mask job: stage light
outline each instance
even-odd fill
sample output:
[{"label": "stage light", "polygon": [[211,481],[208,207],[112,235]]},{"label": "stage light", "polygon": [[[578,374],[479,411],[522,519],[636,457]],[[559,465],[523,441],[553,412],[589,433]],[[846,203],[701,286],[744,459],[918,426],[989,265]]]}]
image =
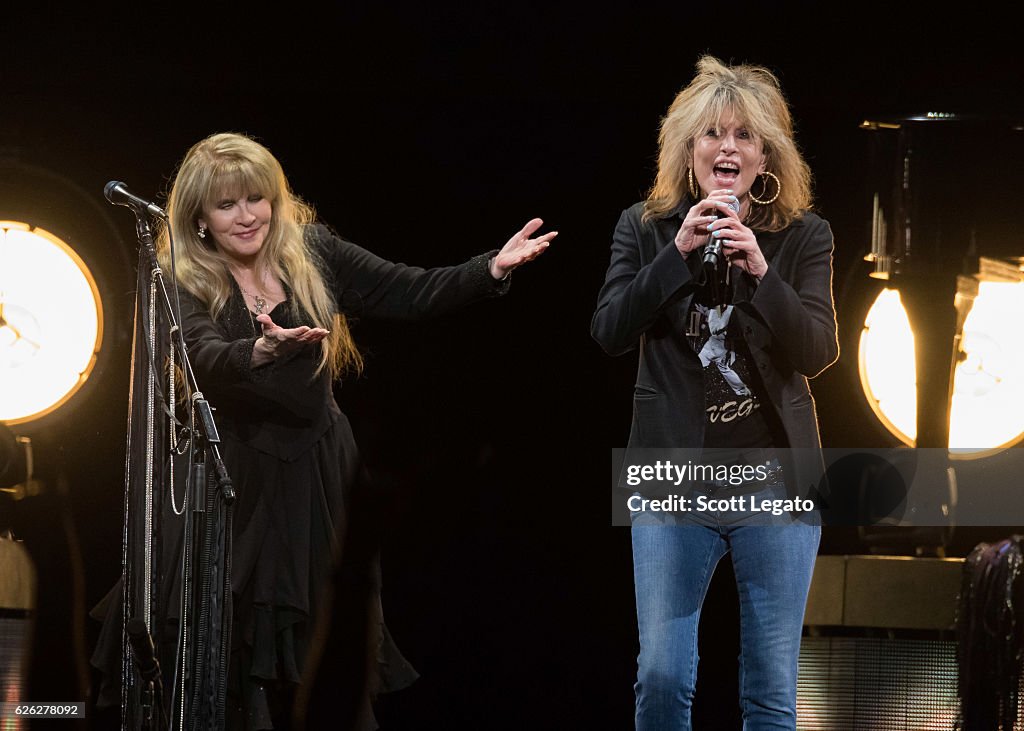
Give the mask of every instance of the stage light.
[{"label": "stage light", "polygon": [[1024,127],[1013,119],[972,117],[944,111],[863,122],[862,128],[869,131],[868,182],[871,195],[870,252],[864,258],[874,266],[857,306],[858,313],[857,374],[869,407],[886,430],[907,446],[947,448],[953,457],[981,457],[1024,440],[1024,350],[1017,335],[1024,313],[1024,259],[1021,255],[1015,215],[1020,188],[1009,184],[995,191],[961,182],[985,179],[987,161],[978,157],[974,143],[981,130],[989,130],[1003,160],[1024,160]]},{"label": "stage light", "polygon": [[67,243],[48,231],[23,222],[0,221],[0,420],[9,424],[19,424],[36,420],[63,405],[81,388],[95,366],[103,334],[103,308],[96,282],[82,259]]},{"label": "stage light", "polygon": [[1020,323],[1024,321],[1024,284],[1017,282],[983,282],[978,283],[978,293],[964,323],[954,377],[950,417],[950,448],[959,451],[1009,447],[1024,438],[1024,345],[1019,334]]},{"label": "stage light", "polygon": [[[1013,445],[1024,438],[1024,342],[1016,335],[1018,324],[1024,320],[1024,283],[980,281],[975,291],[958,292],[956,305],[963,321],[953,378],[949,431],[949,448],[961,455],[977,454]],[[869,405],[886,429],[908,446],[914,446],[916,437],[917,391],[915,368],[914,335],[897,289],[886,288],[881,291],[868,311],[860,338],[858,361],[861,385]]]},{"label": "stage light", "polygon": [[868,311],[860,338],[858,357],[858,366],[861,384],[869,405],[877,417],[888,430],[905,444],[912,446],[916,435],[916,391],[914,339],[909,320],[896,289],[882,289]]}]

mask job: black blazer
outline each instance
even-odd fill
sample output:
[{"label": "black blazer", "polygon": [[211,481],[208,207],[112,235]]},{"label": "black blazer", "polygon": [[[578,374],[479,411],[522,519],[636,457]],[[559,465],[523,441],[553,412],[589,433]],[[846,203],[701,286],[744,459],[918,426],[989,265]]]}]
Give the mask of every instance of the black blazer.
[{"label": "black blazer", "polygon": [[[685,200],[676,211],[663,218],[642,222],[643,202],[624,210],[614,232],[609,266],[591,325],[592,336],[611,356],[641,348],[629,448],[699,448],[703,444],[705,424],[704,375],[699,359],[685,336],[687,315],[696,286],[694,275],[702,257],[691,256],[684,260],[673,243],[689,202]],[[832,292],[832,234],[828,223],[813,213],[808,212],[778,233],[757,232],[758,242],[770,266],[760,283],[734,266],[730,275],[736,277],[733,315],[759,372],[772,413],[766,415],[770,425],[779,425],[776,447],[821,448],[816,415],[807,379],[819,374],[838,359],[838,339]],[[820,455],[812,465],[792,464],[796,479],[790,488],[806,487],[820,478]]]}]

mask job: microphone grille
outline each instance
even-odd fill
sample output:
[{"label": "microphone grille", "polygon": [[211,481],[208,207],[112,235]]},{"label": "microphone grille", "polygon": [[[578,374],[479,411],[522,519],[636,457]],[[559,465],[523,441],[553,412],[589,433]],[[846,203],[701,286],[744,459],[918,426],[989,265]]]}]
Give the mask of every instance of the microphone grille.
[{"label": "microphone grille", "polygon": [[124,186],[123,182],[115,180],[110,180],[104,187],[104,195],[108,201],[112,201],[112,197],[116,188],[119,186]]}]

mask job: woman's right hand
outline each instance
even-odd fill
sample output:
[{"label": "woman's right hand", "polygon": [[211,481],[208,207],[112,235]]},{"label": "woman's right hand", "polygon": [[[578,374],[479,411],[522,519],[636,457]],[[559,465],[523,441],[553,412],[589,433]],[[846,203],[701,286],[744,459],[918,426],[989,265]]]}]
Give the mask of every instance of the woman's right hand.
[{"label": "woman's right hand", "polygon": [[268,314],[261,314],[256,317],[262,328],[262,336],[255,342],[251,362],[251,367],[257,367],[268,364],[287,352],[322,341],[330,333],[325,328],[302,326],[295,328],[283,328],[274,323]]},{"label": "woman's right hand", "polygon": [[[687,213],[673,241],[684,259],[688,257],[689,253],[703,245],[707,242],[709,235],[707,227],[711,222],[726,215],[731,203],[736,200],[731,190],[713,190],[708,197],[692,206]],[[722,211],[717,215],[707,215],[709,210]]]}]

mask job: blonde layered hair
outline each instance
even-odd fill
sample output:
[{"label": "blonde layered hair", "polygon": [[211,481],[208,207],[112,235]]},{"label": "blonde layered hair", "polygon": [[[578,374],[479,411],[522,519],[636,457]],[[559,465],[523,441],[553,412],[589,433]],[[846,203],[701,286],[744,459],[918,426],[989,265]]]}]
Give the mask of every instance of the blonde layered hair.
[{"label": "blonde layered hair", "polygon": [[[272,216],[266,237],[257,257],[256,265],[277,277],[289,287],[293,295],[289,304],[296,317],[311,320],[310,325],[330,329],[330,334],[321,344],[321,358],[316,374],[326,368],[333,379],[350,370],[358,373],[362,367],[362,359],[353,340],[345,317],[340,312],[318,266],[317,257],[304,240],[304,233],[315,220],[315,211],[292,192],[279,162],[267,148],[247,136],[233,133],[218,133],[198,142],[188,152],[177,170],[168,200],[168,224],[174,240],[177,281],[205,305],[211,317],[216,319],[230,298],[233,290],[228,258],[218,250],[211,238],[201,239],[198,235],[198,220],[221,199],[235,199],[254,194],[262,195],[272,205]],[[161,267],[170,272],[169,230],[165,224],[159,235],[157,246]]]},{"label": "blonde layered hair", "polygon": [[[694,141],[730,115],[741,121],[762,144],[766,170],[779,178],[781,190],[777,199],[767,206],[751,202],[745,225],[763,231],[779,231],[801,216],[803,211],[811,208],[811,173],[794,141],[792,117],[776,76],[763,67],[748,65],[728,66],[712,56],[704,56],[697,62],[697,75],[674,99],[660,126],[658,169],[656,179],[646,201],[644,219],[663,217],[678,207],[687,194],[687,172],[693,168]],[[765,199],[774,195],[775,186],[773,180],[767,184]]]}]

